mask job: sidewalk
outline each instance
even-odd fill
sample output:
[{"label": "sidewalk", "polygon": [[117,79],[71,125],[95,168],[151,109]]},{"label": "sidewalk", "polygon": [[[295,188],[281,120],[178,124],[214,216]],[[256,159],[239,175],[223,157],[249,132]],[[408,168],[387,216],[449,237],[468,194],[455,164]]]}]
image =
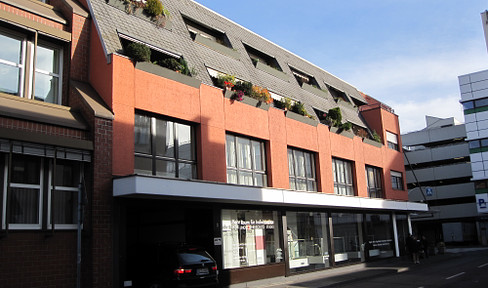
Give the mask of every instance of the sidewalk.
[{"label": "sidewalk", "polygon": [[341,284],[349,283],[382,276],[389,274],[401,273],[414,269],[421,268],[423,264],[432,264],[438,262],[445,261],[452,257],[455,257],[456,253],[472,251],[488,249],[486,246],[482,248],[460,248],[446,249],[446,254],[438,254],[425,259],[421,259],[421,264],[413,264],[410,258],[405,257],[393,258],[366,263],[361,263],[309,273],[300,274],[287,277],[278,277],[236,284],[228,286],[230,288],[245,288],[249,287],[258,288],[298,288],[302,287],[313,288],[338,287]]}]

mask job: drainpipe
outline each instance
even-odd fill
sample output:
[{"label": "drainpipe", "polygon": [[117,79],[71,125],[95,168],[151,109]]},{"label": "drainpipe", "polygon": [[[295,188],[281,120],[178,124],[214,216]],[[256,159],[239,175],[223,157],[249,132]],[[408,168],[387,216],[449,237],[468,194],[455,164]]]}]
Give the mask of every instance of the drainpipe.
[{"label": "drainpipe", "polygon": [[[83,207],[83,197],[84,179],[83,174],[82,174],[79,185],[78,186],[78,195],[77,218],[77,284],[76,288],[81,288],[81,263],[82,261],[81,238],[83,219],[82,211]],[[83,163],[81,163],[81,171],[84,171],[83,167]]]}]

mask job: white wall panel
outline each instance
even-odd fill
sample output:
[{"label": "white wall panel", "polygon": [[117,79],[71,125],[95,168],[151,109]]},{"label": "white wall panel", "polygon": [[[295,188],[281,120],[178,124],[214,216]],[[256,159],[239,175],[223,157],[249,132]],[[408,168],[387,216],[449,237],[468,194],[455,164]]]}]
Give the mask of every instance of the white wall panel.
[{"label": "white wall panel", "polygon": [[488,111],[484,111],[476,113],[475,112],[476,118],[477,121],[481,121],[488,120]]},{"label": "white wall panel", "polygon": [[[473,123],[467,123],[465,124],[466,132],[472,132],[477,130],[477,123],[475,122]],[[471,113],[470,115],[472,115]]]},{"label": "white wall panel", "polygon": [[466,114],[468,115],[464,115],[465,122],[466,124],[468,123],[472,123],[476,121],[476,115],[474,114]]},{"label": "white wall panel", "polygon": [[472,163],[475,162],[482,161],[483,157],[482,159],[482,154],[480,153],[472,153],[474,154],[470,154],[470,158]]}]

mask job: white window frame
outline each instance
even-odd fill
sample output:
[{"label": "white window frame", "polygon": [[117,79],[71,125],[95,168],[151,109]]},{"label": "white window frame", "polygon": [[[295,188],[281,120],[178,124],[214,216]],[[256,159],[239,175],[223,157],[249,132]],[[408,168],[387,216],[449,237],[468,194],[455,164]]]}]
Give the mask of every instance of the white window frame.
[{"label": "white window frame", "polygon": [[[58,55],[57,63],[58,61],[58,73],[49,72],[38,69],[36,64],[35,66],[34,51],[36,50],[35,43],[26,39],[29,32],[23,33],[10,31],[9,29],[0,28],[0,32],[3,36],[15,39],[21,41],[21,63],[19,64],[14,63],[0,59],[0,63],[13,67],[20,68],[19,83],[19,97],[27,99],[35,100],[34,98],[35,87],[33,87],[33,78],[36,72],[58,78],[57,92],[56,99],[53,104],[61,105],[62,101],[63,65],[63,59],[64,51],[62,47],[43,40],[38,40],[37,46],[53,50],[57,50]],[[27,59],[28,53],[30,57]],[[43,102],[45,101],[36,100],[37,101]],[[26,81],[28,85],[25,85]],[[44,102],[47,103],[52,103],[50,102]]]},{"label": "white window frame", "polygon": [[[39,194],[38,213],[38,223],[34,224],[24,224],[10,223],[8,224],[9,230],[41,230],[42,226],[43,189],[42,188],[44,184],[44,159],[40,158],[40,183],[38,184],[9,183],[11,188],[18,188],[37,189]],[[7,182],[9,170],[8,159],[8,154],[5,155],[4,176],[3,195],[2,224],[2,228],[6,230],[7,206]]]},{"label": "white window frame", "polygon": [[[387,131],[386,132],[387,144],[389,148],[395,150],[399,151],[398,139],[398,135],[394,133]],[[392,147],[393,146],[395,147]]]},{"label": "white window frame", "polygon": [[[47,222],[47,228],[52,230],[52,216],[51,218],[53,208],[51,198],[52,200],[53,186],[52,188],[53,174],[54,165],[53,165],[52,161],[49,166],[50,167],[49,171],[48,184],[49,189],[48,198],[48,203],[47,207],[48,211],[47,216],[48,221]],[[76,221],[72,224],[61,224],[55,223],[54,227],[58,230],[68,230],[77,229],[77,225]],[[78,187],[60,186],[56,186],[55,189],[57,191],[63,191],[67,193],[78,193]],[[80,161],[79,165],[81,165],[79,179],[82,179],[83,171],[82,166]],[[76,199],[78,199],[78,195],[76,195]]]},{"label": "white window frame", "polygon": [[[338,195],[349,196],[355,196],[355,188],[354,169],[353,162],[345,160],[338,158],[333,158],[332,161],[333,168],[334,190],[334,194]],[[346,188],[346,194],[340,192],[340,187]],[[349,174],[345,169],[350,168]],[[347,179],[348,173],[350,178],[350,179]],[[350,188],[351,193],[347,193]],[[344,179],[344,182],[339,180]],[[351,183],[346,183],[350,180]]]}]

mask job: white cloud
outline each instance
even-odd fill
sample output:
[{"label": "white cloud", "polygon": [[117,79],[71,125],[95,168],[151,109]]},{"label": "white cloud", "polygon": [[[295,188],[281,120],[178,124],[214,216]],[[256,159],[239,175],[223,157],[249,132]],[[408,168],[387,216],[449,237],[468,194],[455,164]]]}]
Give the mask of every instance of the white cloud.
[{"label": "white cloud", "polygon": [[356,65],[356,70],[345,77],[349,83],[353,83],[358,89],[385,103],[393,108],[399,117],[401,132],[405,133],[425,128],[425,115],[444,118],[453,117],[462,122],[464,121],[460,99],[458,76],[488,69],[487,54],[484,44],[480,45],[479,41],[467,41],[464,46],[463,50],[453,50],[440,53],[433,53],[426,50],[424,54],[395,56],[379,61]]},{"label": "white cloud", "polygon": [[442,118],[448,118],[453,117],[462,122],[464,122],[464,118],[461,104],[459,103],[460,97],[456,95],[452,95],[447,97],[431,98],[427,98],[422,101],[412,101],[412,100],[396,102],[391,103],[392,108],[394,108],[395,112],[399,117],[400,125],[400,129],[402,134],[414,131],[420,130],[426,127],[425,118],[426,115]]}]

